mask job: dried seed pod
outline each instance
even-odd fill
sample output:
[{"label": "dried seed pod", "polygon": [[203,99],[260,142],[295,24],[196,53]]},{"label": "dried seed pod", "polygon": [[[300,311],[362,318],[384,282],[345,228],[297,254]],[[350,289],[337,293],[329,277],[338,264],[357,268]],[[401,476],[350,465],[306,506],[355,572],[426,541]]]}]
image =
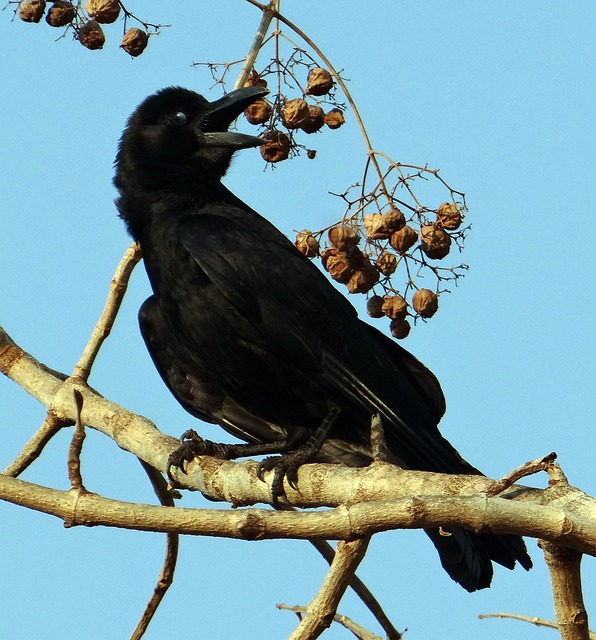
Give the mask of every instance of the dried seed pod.
[{"label": "dried seed pod", "polygon": [[282,123],[289,129],[293,129],[300,128],[309,119],[310,115],[309,107],[306,101],[301,98],[296,98],[286,102],[282,111]]},{"label": "dried seed pod", "polygon": [[394,254],[387,251],[382,251],[378,257],[376,261],[376,267],[383,275],[388,276],[392,275],[395,271],[398,263],[397,258]]},{"label": "dried seed pod", "polygon": [[427,256],[432,259],[442,259],[449,253],[451,242],[451,237],[441,228],[434,224],[429,225],[425,225],[421,227],[421,241],[422,249]]},{"label": "dried seed pod", "polygon": [[424,318],[430,318],[435,314],[438,308],[438,295],[429,289],[420,289],[413,294],[412,301],[412,306],[417,313]]},{"label": "dried seed pod", "polygon": [[406,300],[400,295],[385,295],[383,305],[380,307],[385,315],[392,319],[402,319],[406,318],[408,305]]},{"label": "dried seed pod", "polygon": [[336,248],[342,251],[345,251],[355,246],[359,243],[360,237],[357,232],[352,229],[352,228],[345,225],[338,225],[329,229],[328,236],[330,243]]},{"label": "dried seed pod", "polygon": [[369,214],[364,217],[363,222],[366,232],[368,238],[373,239],[385,239],[390,237],[392,233],[404,227],[405,223],[405,218],[402,212],[393,207],[389,212],[381,214]]},{"label": "dried seed pod", "polygon": [[81,44],[87,48],[93,50],[102,48],[105,42],[105,36],[101,27],[95,20],[90,20],[83,24],[77,31],[77,36]]},{"label": "dried seed pod", "polygon": [[90,17],[99,23],[109,24],[116,21],[120,13],[120,4],[118,0],[86,0],[85,8]]},{"label": "dried seed pod", "polygon": [[145,49],[148,43],[148,33],[136,27],[134,27],[126,31],[121,42],[120,47],[131,56],[136,57],[140,55]]},{"label": "dried seed pod", "polygon": [[260,99],[250,104],[244,112],[244,114],[249,123],[255,125],[263,124],[269,120],[272,114],[272,107],[265,99]]},{"label": "dried seed pod", "polygon": [[309,134],[314,133],[318,131],[323,127],[324,123],[324,114],[323,110],[319,107],[315,105],[309,105],[309,118],[301,125],[300,129]]},{"label": "dried seed pod", "polygon": [[376,213],[365,215],[363,219],[363,224],[366,234],[369,239],[380,239],[388,237],[386,228],[384,227],[382,214]]},{"label": "dried seed pod", "polygon": [[307,81],[306,94],[317,96],[321,96],[327,94],[333,86],[333,80],[331,74],[325,69],[318,67],[314,67],[309,72]]},{"label": "dried seed pod", "polygon": [[311,160],[315,158],[317,153],[317,151],[313,149],[308,149],[307,152],[307,158]]},{"label": "dried seed pod", "polygon": [[336,129],[342,126],[345,122],[344,114],[340,109],[334,108],[324,115],[324,120],[325,124],[331,129]]},{"label": "dried seed pod", "polygon": [[324,250],[321,254],[323,267],[327,270],[332,278],[337,281],[344,284],[348,282],[354,270],[346,253],[335,248],[331,247]]},{"label": "dried seed pod", "polygon": [[390,331],[392,336],[397,339],[403,339],[407,337],[410,332],[411,327],[409,322],[405,319],[393,319],[390,324]]},{"label": "dried seed pod", "polygon": [[250,73],[244,84],[245,87],[254,86],[261,86],[266,87],[268,82],[264,79],[253,69]]},{"label": "dried seed pod", "polygon": [[386,317],[381,307],[384,302],[384,298],[377,295],[372,295],[367,301],[366,307],[367,313],[371,318],[377,318]]},{"label": "dried seed pod", "polygon": [[399,253],[403,255],[418,241],[418,235],[414,229],[406,225],[399,230],[392,233],[390,237],[390,245]]},{"label": "dried seed pod", "polygon": [[44,14],[46,5],[45,0],[24,0],[18,4],[18,16],[23,21],[33,23],[39,23]]},{"label": "dried seed pod", "polygon": [[62,27],[72,22],[76,15],[76,9],[71,2],[60,0],[56,0],[50,7],[46,15],[46,22],[53,27]]},{"label": "dried seed pod", "polygon": [[401,229],[405,226],[406,222],[404,214],[396,207],[392,207],[389,212],[383,214],[384,216],[385,224],[389,230],[393,232],[397,231]]},{"label": "dried seed pod", "polygon": [[440,205],[437,210],[437,223],[445,229],[452,230],[458,229],[462,221],[462,215],[460,210],[455,203],[449,203],[445,202]]},{"label": "dried seed pod", "polygon": [[364,263],[360,268],[353,272],[347,284],[347,286],[349,293],[366,293],[379,281],[379,272],[370,262],[368,256],[364,256]]},{"label": "dried seed pod", "polygon": [[309,258],[314,257],[320,254],[320,248],[319,243],[310,230],[305,229],[299,232],[296,237],[295,245],[299,251]]},{"label": "dried seed pod", "polygon": [[263,136],[265,143],[260,146],[260,152],[263,158],[268,162],[274,163],[282,161],[288,158],[290,149],[290,140],[287,135],[277,130],[272,129],[266,132]]}]

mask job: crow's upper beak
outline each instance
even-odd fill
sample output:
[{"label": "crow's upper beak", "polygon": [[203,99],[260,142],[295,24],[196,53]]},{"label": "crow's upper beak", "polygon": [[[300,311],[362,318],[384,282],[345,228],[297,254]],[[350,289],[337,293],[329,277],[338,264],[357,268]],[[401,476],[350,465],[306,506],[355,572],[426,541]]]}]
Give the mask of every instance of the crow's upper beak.
[{"label": "crow's upper beak", "polygon": [[209,104],[207,112],[198,125],[198,129],[201,139],[201,146],[235,149],[240,149],[258,146],[264,143],[263,139],[255,136],[234,132],[227,131],[232,121],[238,116],[251,104],[258,99],[263,97],[269,93],[267,88],[259,86],[252,86],[232,91],[220,99]]}]

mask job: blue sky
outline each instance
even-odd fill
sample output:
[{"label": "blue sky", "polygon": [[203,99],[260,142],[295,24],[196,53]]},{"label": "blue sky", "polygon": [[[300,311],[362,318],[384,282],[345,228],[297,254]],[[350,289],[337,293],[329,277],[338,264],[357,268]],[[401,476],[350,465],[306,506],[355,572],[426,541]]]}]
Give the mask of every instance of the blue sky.
[{"label": "blue sky", "polygon": [[[595,50],[596,5],[592,2],[406,2],[346,3],[285,0],[281,9],[316,41],[348,79],[375,146],[400,161],[440,168],[444,178],[466,194],[473,228],[462,257],[472,268],[452,295],[442,297],[440,312],[403,343],[439,376],[449,405],[441,430],[472,463],[496,477],[528,460],[555,450],[571,483],[594,495],[595,352],[593,215],[596,201]],[[178,84],[206,93],[212,81],[204,69],[191,68],[192,61],[227,61],[242,58],[251,42],[260,14],[246,3],[162,3],[152,0],[131,8],[153,22],[171,23],[135,61],[117,49],[119,27],[111,26],[104,51],[91,52],[46,26],[11,22],[10,8],[0,14],[0,38],[2,179],[0,189],[3,248],[0,252],[0,322],[19,344],[54,369],[71,371],[101,310],[112,273],[129,240],[113,206],[112,163],[126,117],[145,96],[164,86]],[[0,568],[5,584],[0,604],[2,627],[12,639],[127,638],[145,606],[162,562],[163,536],[103,529],[65,529],[56,519],[0,503]],[[149,629],[148,639],[191,632],[203,638],[283,638],[294,628],[293,615],[275,610],[275,603],[306,604],[322,580],[326,566],[307,542],[244,542],[183,538],[176,580]],[[392,532],[375,537],[359,573],[409,639],[436,637],[533,639],[551,633],[517,621],[478,621],[478,613],[504,611],[553,618],[547,571],[534,539],[527,542],[537,567],[529,574],[498,569],[492,589],[471,595],[458,588],[442,571],[432,546],[421,532]],[[256,150],[239,153],[225,182],[232,190],[287,233],[299,228],[327,226],[343,213],[329,191],[340,192],[362,176],[363,146],[348,114],[348,125],[336,132],[313,136],[317,160],[298,159],[266,172]],[[101,353],[90,381],[102,394],[154,420],[164,432],[175,435],[196,424],[172,399],[155,372],[137,330],[136,311],[149,292],[143,268],[137,269],[113,333]],[[88,433],[83,463],[87,488],[125,501],[155,501],[138,463],[100,434]],[[45,410],[5,378],[0,380],[0,421],[3,427],[0,466],[8,463],[41,422]],[[23,478],[66,489],[66,433],[58,436]],[[376,631],[363,607],[349,594],[340,611]],[[589,610],[595,603],[594,559],[584,559],[585,596]],[[186,494],[183,506],[207,506],[201,496]],[[223,432],[205,425],[206,437],[227,439]],[[349,637],[342,629],[331,629],[325,638]],[[543,487],[546,480],[540,477],[528,481]]]}]

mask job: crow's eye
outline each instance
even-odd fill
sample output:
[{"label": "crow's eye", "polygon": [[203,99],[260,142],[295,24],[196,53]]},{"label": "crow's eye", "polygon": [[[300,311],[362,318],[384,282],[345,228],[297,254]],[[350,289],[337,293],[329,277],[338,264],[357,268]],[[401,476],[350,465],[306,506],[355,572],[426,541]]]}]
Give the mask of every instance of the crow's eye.
[{"label": "crow's eye", "polygon": [[177,112],[172,116],[171,120],[173,124],[180,126],[187,124],[188,120],[188,119],[187,115],[183,112]]}]

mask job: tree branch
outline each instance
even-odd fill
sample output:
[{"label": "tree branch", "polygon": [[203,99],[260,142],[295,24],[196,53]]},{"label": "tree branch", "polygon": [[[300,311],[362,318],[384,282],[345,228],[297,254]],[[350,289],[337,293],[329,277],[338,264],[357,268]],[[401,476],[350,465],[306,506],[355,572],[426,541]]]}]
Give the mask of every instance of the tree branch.
[{"label": "tree branch", "polygon": [[[297,507],[329,506],[338,508],[325,512],[303,513],[270,513],[259,510],[218,513],[205,509],[206,518],[202,520],[200,511],[148,506],[136,509],[125,503],[110,502],[100,503],[98,496],[77,496],[76,509],[71,494],[38,487],[9,478],[1,478],[0,498],[53,514],[75,524],[119,526],[149,530],[245,538],[281,537],[341,539],[364,536],[387,529],[461,525],[472,530],[526,535],[572,547],[581,552],[596,556],[596,500],[564,482],[553,483],[545,490],[514,486],[497,497],[487,497],[486,492],[493,481],[482,476],[459,476],[402,470],[391,464],[376,462],[365,468],[351,468],[338,465],[308,464],[300,467],[297,491],[287,487],[288,498]],[[159,470],[165,470],[169,453],[177,446],[178,441],[161,433],[153,423],[104,398],[91,388],[46,367],[26,353],[0,328],[0,370],[52,410],[60,420],[75,422],[77,416],[72,400],[74,388],[82,397],[81,421],[109,436],[120,446]],[[230,462],[203,456],[189,464],[188,475],[179,474],[179,480],[187,487],[197,489],[214,499],[227,501],[235,506],[271,502],[270,484],[257,479],[255,462]]]},{"label": "tree branch", "polygon": [[567,548],[551,542],[539,541],[544,554],[545,560],[550,572],[557,624],[561,635],[562,640],[590,640],[590,633],[588,623],[588,617],[583,600],[580,569],[582,554],[574,549]]},{"label": "tree branch", "polygon": [[319,591],[306,608],[306,615],[302,617],[301,622],[291,636],[289,640],[308,640],[317,638],[330,626],[336,613],[339,603],[345,592],[358,566],[364,557],[370,538],[367,537],[349,541],[340,541],[336,549],[334,559]]}]

